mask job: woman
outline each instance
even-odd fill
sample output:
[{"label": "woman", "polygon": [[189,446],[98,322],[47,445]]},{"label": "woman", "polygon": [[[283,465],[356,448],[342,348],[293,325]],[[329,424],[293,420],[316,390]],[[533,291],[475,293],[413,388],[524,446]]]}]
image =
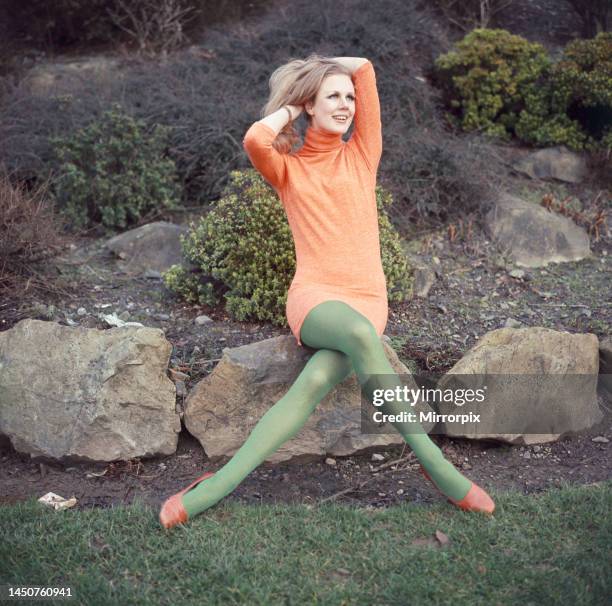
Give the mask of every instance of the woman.
[{"label": "woman", "polygon": [[[364,394],[371,403],[374,389],[392,389],[403,384],[387,360],[380,338],[386,326],[388,310],[386,282],[381,259],[375,191],[377,170],[382,152],[382,132],[374,66],[367,58],[327,58],[312,54],[305,60],[294,60],[276,69],[270,79],[271,96],[261,113],[265,117],[251,125],[242,142],[253,165],[276,191],[286,212],[295,242],[297,269],[289,290],[286,308],[288,323],[300,347],[303,343],[316,350],[288,392],[265,413],[234,457],[216,473],[207,473],[164,503],[159,520],[166,529],[184,522],[208,508],[235,489],[246,476],[303,427],[313,410],[329,391],[355,371]],[[495,506],[488,494],[454,468],[419,425],[398,422],[394,425],[418,457],[423,472],[452,503],[465,510],[493,513]],[[305,109],[308,124],[303,145],[296,153],[290,152],[297,136],[293,123]],[[341,139],[354,119],[354,131],[347,143]],[[383,412],[393,413],[393,402],[383,404]]]}]

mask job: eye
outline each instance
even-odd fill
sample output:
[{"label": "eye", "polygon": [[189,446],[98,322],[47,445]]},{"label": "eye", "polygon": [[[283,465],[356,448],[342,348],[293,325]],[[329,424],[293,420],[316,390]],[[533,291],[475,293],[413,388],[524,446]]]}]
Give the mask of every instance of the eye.
[{"label": "eye", "polygon": [[[339,95],[336,93],[332,94],[331,93],[330,97],[335,97]],[[349,95],[349,97],[350,99],[355,100],[355,97],[353,95]]]}]

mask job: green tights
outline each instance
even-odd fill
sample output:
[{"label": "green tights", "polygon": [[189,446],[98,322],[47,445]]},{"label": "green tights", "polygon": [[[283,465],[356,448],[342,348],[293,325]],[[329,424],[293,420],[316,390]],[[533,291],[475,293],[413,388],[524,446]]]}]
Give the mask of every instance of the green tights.
[{"label": "green tights", "polygon": [[[341,301],[329,300],[314,307],[306,316],[299,335],[304,344],[317,350],[308,361],[300,374],[284,396],[263,415],[244,443],[227,464],[181,497],[189,519],[214,505],[237,487],[246,476],[263,462],[283,444],[298,433],[321,400],[355,370],[364,395],[371,400],[371,389],[378,387],[386,389],[403,385],[388,361],[382,343],[371,322],[351,306]],[[472,483],[452,465],[424,431],[415,432],[415,424],[408,425],[397,421],[394,425],[440,490],[450,498],[460,500],[466,496]],[[385,403],[381,408],[383,412],[393,412],[393,403]]]}]

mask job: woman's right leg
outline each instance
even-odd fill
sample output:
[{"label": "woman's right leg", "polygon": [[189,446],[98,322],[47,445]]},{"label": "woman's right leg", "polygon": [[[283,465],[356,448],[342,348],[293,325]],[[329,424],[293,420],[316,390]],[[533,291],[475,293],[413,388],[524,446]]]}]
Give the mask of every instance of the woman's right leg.
[{"label": "woman's right leg", "polygon": [[327,349],[318,349],[308,361],[299,376],[284,396],[263,415],[244,443],[227,464],[210,477],[201,482],[182,496],[182,502],[189,518],[209,508],[234,490],[246,476],[302,428],[316,407],[327,394],[353,372],[351,360],[343,352]]},{"label": "woman's right leg", "polygon": [[[387,358],[380,338],[370,320],[344,301],[330,300],[319,304],[310,311],[301,328],[301,342],[311,347],[336,349],[346,354],[350,359],[354,367],[364,395],[370,402],[375,389],[394,389],[403,385],[401,379],[395,372]],[[457,501],[463,500],[471,489],[472,482],[460,473],[444,456],[442,452],[418,423],[398,422],[391,423],[400,432],[438,488],[448,497]],[[383,403],[382,412],[396,415],[405,409],[401,403],[390,401]]]}]

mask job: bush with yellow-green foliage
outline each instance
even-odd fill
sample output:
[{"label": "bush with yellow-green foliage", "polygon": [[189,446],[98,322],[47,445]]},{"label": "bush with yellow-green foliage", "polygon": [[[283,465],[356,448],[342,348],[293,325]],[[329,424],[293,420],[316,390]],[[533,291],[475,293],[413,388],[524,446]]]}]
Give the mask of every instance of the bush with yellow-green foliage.
[{"label": "bush with yellow-green foliage", "polygon": [[[225,299],[225,311],[238,321],[266,321],[279,326],[286,326],[285,309],[288,289],[295,273],[296,265],[293,239],[284,209],[276,193],[254,169],[232,170],[230,183],[211,211],[200,219],[181,240],[184,256],[197,269],[190,271],[179,265],[174,265],[163,274],[164,283],[171,290],[189,302],[215,306]],[[402,301],[411,294],[412,273],[401,247],[399,236],[388,219],[385,209],[392,203],[392,196],[376,186],[383,269],[387,280],[389,301]]]},{"label": "bush with yellow-green foliage", "polygon": [[168,129],[158,124],[152,132],[143,121],[134,119],[116,103],[111,108],[86,127],[67,137],[51,138],[59,167],[53,183],[53,193],[60,212],[68,218],[73,227],[80,228],[101,224],[107,233],[128,227],[149,214],[165,208],[172,209],[178,206],[181,194],[174,161],[166,156]]},{"label": "bush with yellow-green foliage", "polygon": [[479,130],[486,134],[506,140],[512,135],[520,113],[525,108],[525,97],[532,93],[540,76],[550,63],[545,49],[539,44],[529,42],[521,37],[499,29],[475,29],[457,43],[456,49],[438,57],[435,62],[434,80],[443,92],[444,99],[452,113],[446,115],[452,124],[466,131]]},{"label": "bush with yellow-green foliage", "polygon": [[513,135],[526,142],[539,146],[564,144],[573,150],[612,148],[612,32],[601,32],[595,39],[573,41],[568,44],[561,59],[553,64],[542,46],[502,30],[475,29],[456,45],[456,49],[439,57],[435,64],[434,80],[443,92],[444,100],[452,112],[446,115],[453,125],[467,131],[479,130],[486,134],[506,140]]},{"label": "bush with yellow-green foliage", "polygon": [[571,41],[567,46],[561,59],[547,70],[546,76],[537,88],[530,92],[526,99],[526,108],[522,113],[516,127],[516,133],[522,140],[538,145],[564,144],[575,150],[585,149],[612,148],[612,32],[602,32],[592,39]]}]

